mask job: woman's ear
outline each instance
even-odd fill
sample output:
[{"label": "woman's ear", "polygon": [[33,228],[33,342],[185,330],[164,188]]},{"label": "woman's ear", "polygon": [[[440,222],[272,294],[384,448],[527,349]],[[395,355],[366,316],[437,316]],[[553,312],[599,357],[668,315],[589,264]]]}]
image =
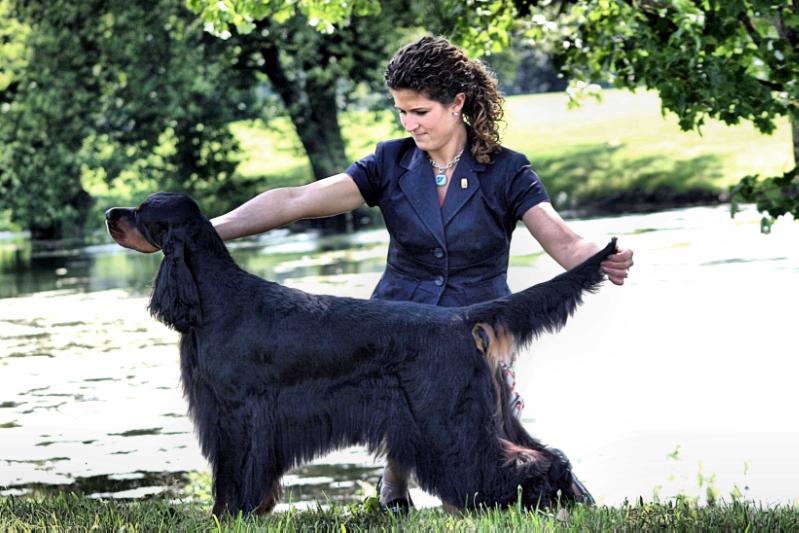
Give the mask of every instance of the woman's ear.
[{"label": "woman's ear", "polygon": [[455,113],[460,113],[466,101],[465,93],[461,92],[456,94],[450,107],[450,112]]},{"label": "woman's ear", "polygon": [[163,323],[182,333],[187,332],[198,324],[201,319],[199,292],[193,275],[186,262],[187,240],[184,229],[170,229],[164,237],[162,250],[164,254],[156,279],[155,285],[149,306],[150,314]]}]

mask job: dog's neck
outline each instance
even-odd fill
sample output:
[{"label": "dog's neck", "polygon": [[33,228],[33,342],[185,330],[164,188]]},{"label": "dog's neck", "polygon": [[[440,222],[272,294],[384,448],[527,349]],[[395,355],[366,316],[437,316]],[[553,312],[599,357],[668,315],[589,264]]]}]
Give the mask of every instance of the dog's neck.
[{"label": "dog's neck", "polygon": [[191,245],[187,247],[187,252],[186,262],[196,277],[238,268],[224,242],[209,222],[201,225],[196,234],[192,236]]}]

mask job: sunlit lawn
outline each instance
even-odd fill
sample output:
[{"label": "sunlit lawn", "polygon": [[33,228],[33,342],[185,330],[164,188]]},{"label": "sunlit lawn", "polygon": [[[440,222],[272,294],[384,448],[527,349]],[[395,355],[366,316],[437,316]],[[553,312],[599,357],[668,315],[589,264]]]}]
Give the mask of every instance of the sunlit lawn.
[{"label": "sunlit lawn", "polygon": [[699,131],[682,132],[673,113],[662,116],[659,99],[655,93],[635,93],[611,90],[604,92],[602,101],[587,100],[577,109],[567,109],[564,94],[552,94],[514,97],[508,100],[508,124],[504,144],[527,154],[551,191],[590,196],[605,194],[614,190],[637,189],[651,191],[659,187],[670,187],[677,191],[698,188],[725,191],[746,174],[760,173],[769,175],[783,172],[791,167],[790,132],[786,119],[773,136],[761,135],[749,122],[731,126],[711,120]]},{"label": "sunlit lawn", "polygon": [[[662,115],[658,96],[653,93],[606,90],[601,101],[585,100],[579,108],[569,109],[566,94],[560,93],[509,97],[507,103],[503,144],[527,155],[555,198],[559,192],[563,207],[578,205],[608,193],[630,191],[645,192],[665,188],[680,192],[696,189],[724,192],[745,175],[753,173],[772,174],[786,171],[791,164],[790,132],[785,120],[773,136],[761,135],[749,122],[730,127],[711,120],[699,132],[681,132],[674,114]],[[263,177],[264,188],[307,182],[310,178],[310,169],[295,133],[287,119],[274,120],[269,129],[258,123],[238,123],[233,128],[246,154],[238,172],[249,178]],[[388,112],[380,118],[372,113],[348,113],[342,120],[348,140],[348,157],[354,160],[370,153],[379,140],[403,136],[395,118]]]}]

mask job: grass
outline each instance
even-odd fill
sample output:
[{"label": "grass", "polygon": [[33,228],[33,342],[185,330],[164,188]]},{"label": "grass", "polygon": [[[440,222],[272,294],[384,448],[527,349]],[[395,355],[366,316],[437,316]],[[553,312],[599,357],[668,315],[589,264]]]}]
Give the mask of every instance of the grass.
[{"label": "grass", "polygon": [[[674,115],[661,115],[659,99],[655,93],[606,90],[602,102],[586,101],[578,109],[568,109],[565,93],[508,97],[506,108],[506,124],[502,137],[504,146],[527,154],[559,209],[583,209],[608,212],[716,202],[742,177],[748,174],[776,175],[792,167],[790,130],[786,119],[780,122],[777,132],[771,136],[762,135],[747,123],[731,127],[710,120],[700,133],[680,131]],[[306,183],[311,180],[310,166],[291,123],[286,118],[278,118],[267,124],[257,121],[241,122],[231,125],[243,151],[235,180],[235,196],[220,203],[229,208],[262,190]],[[377,141],[404,136],[393,113],[350,112],[343,115],[341,120],[350,160],[355,160],[372,152]],[[136,203],[147,193],[157,189],[157,185],[140,179],[130,179],[110,189],[98,180],[85,184],[96,199],[98,214],[108,206]],[[212,212],[221,209],[218,197],[213,202]]]},{"label": "grass", "polygon": [[238,515],[220,522],[208,515],[207,507],[190,503],[170,502],[156,499],[130,502],[93,499],[65,493],[42,498],[30,497],[0,497],[0,531],[123,531],[157,530],[162,531],[376,531],[648,531],[654,530],[673,531],[799,531],[799,509],[791,507],[764,508],[755,504],[737,501],[720,505],[699,506],[689,499],[680,499],[667,503],[643,503],[627,504],[617,507],[577,507],[568,511],[540,512],[514,508],[504,510],[490,509],[452,516],[440,510],[420,510],[400,518],[383,515],[369,499],[364,504],[340,505],[304,511],[291,510],[262,517]]}]

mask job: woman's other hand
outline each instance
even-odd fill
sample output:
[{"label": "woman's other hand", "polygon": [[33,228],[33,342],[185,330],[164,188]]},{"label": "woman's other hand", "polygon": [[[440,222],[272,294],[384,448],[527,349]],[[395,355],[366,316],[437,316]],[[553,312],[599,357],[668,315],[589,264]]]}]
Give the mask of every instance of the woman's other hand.
[{"label": "woman's other hand", "polygon": [[611,255],[604,261],[600,264],[603,270],[607,275],[609,280],[616,285],[623,285],[629,273],[629,269],[633,266],[633,251],[625,248],[617,248],[617,252]]}]

